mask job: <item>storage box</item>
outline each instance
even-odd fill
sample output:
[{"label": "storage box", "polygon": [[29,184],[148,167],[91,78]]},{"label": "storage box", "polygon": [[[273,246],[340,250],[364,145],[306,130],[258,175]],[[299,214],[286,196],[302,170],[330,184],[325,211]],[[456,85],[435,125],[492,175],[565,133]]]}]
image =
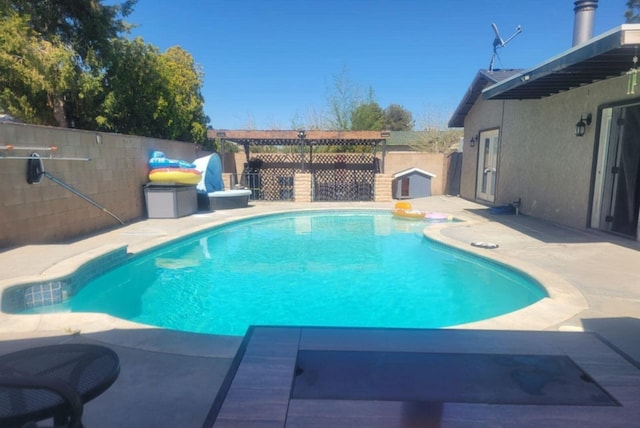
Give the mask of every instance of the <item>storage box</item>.
[{"label": "storage box", "polygon": [[162,185],[149,184],[145,186],[145,195],[147,210],[147,214],[149,218],[176,218],[194,214],[197,210],[197,203],[196,186]]}]

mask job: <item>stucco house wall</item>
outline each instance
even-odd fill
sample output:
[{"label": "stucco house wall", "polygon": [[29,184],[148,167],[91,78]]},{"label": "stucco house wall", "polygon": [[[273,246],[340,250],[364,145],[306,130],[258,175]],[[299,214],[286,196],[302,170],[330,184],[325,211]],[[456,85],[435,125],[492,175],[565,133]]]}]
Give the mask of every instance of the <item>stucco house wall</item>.
[{"label": "stucco house wall", "polygon": [[[599,108],[609,104],[638,102],[638,97],[627,95],[627,77],[623,76],[588,85],[537,100],[478,100],[465,119],[464,156],[461,183],[461,195],[468,199],[476,200],[476,185],[478,146],[471,148],[468,142],[483,129],[500,128],[500,139],[495,205],[509,204],[521,197],[521,213],[579,228],[586,228],[589,216],[595,150],[599,126]],[[575,136],[575,125],[582,116],[593,113],[593,121],[582,138]]]},{"label": "stucco house wall", "polygon": [[465,120],[464,135],[460,190],[460,196],[467,199],[474,200],[476,195],[476,178],[478,155],[478,145],[471,147],[470,142],[472,137],[476,137],[480,131],[499,128],[503,122],[503,103],[500,101],[485,101],[479,98],[470,111]]}]

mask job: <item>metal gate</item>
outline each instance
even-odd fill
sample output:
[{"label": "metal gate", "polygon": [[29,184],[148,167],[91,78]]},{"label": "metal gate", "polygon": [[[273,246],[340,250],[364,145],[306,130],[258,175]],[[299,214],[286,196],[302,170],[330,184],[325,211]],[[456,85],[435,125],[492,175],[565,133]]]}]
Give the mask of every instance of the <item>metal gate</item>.
[{"label": "metal gate", "polygon": [[251,200],[294,200],[294,175],[303,171],[312,173],[312,201],[374,201],[374,181],[377,168],[377,158],[371,153],[330,153],[313,154],[309,163],[309,153],[305,163],[301,153],[260,153],[250,160],[242,174],[242,184],[252,192]]},{"label": "metal gate", "polygon": [[242,174],[242,184],[252,192],[251,197],[252,200],[294,200],[294,180],[295,172],[302,172],[301,154],[289,153],[262,153],[251,159]]},{"label": "metal gate", "polygon": [[310,169],[312,173],[313,195],[313,201],[372,201],[374,196],[375,158],[372,153],[345,153],[341,154],[314,154]]}]

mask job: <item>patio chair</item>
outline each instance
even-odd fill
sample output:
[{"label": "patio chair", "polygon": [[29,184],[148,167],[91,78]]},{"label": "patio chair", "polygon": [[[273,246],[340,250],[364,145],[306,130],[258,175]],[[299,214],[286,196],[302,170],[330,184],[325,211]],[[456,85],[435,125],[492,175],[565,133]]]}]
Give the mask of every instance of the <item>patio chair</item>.
[{"label": "patio chair", "polygon": [[0,427],[16,427],[33,426],[36,421],[53,418],[55,427],[82,428],[83,405],[106,391],[116,380],[120,372],[119,358],[115,352],[103,346],[88,344],[60,344],[27,349],[0,356]]},{"label": "patio chair", "polygon": [[41,376],[0,376],[0,420],[2,427],[24,427],[35,421],[56,416],[49,413],[52,406],[59,407],[63,409],[66,426],[70,428],[82,427],[81,419],[83,408],[82,399],[75,389],[65,382],[57,379],[46,378]]}]

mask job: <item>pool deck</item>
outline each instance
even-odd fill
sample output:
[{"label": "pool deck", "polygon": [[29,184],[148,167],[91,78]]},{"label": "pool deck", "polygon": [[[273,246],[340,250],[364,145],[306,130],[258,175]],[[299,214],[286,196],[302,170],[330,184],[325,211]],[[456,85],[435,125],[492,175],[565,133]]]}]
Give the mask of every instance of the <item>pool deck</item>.
[{"label": "pool deck", "polygon": [[[547,288],[550,297],[522,310],[490,320],[456,327],[472,333],[481,330],[513,330],[517,342],[540,341],[539,334],[530,331],[567,332],[568,336],[584,331],[597,333],[614,353],[639,372],[625,378],[640,386],[640,268],[640,243],[599,232],[571,229],[521,215],[490,215],[486,207],[455,197],[436,196],[411,201],[415,208],[450,214],[465,221],[428,226],[424,232],[431,238],[521,269],[532,275]],[[202,426],[243,338],[182,333],[152,328],[97,314],[56,314],[19,316],[0,313],[0,354],[41,344],[79,342],[104,343],[120,355],[122,368],[120,377],[108,391],[85,406],[84,424],[91,427],[134,426],[172,426],[197,427]],[[67,244],[25,246],[0,253],[0,290],[14,284],[53,279],[67,275],[88,259],[125,245],[130,253],[135,253],[227,221],[268,213],[307,209],[373,208],[390,209],[393,203],[316,203],[308,204],[259,201],[245,208],[198,214],[178,219],[149,219]],[[529,411],[511,419],[492,419],[494,426],[527,426]],[[631,411],[620,414],[619,426],[637,421],[640,398],[631,399]],[[482,420],[470,414],[467,419],[441,420],[439,426],[473,426]],[[496,243],[499,248],[485,249],[471,246],[472,242]],[[572,419],[564,415],[556,426],[571,426]],[[588,345],[577,352],[592,353]],[[574,424],[582,426],[584,421],[577,417]],[[574,412],[578,416],[584,409],[578,406]]]}]

